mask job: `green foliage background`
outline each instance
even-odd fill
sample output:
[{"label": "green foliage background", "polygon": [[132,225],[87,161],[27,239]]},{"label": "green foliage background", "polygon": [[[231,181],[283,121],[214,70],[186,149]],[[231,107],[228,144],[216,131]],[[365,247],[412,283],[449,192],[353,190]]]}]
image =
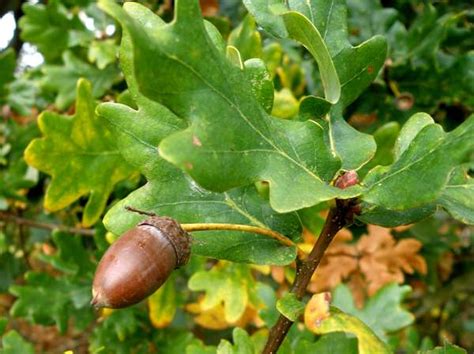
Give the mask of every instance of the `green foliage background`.
[{"label": "green foliage background", "polygon": [[[313,333],[303,326],[293,327],[280,353],[364,353],[369,348],[410,353],[465,352],[449,342],[474,350],[473,251],[474,187],[472,180],[474,149],[474,10],[465,1],[427,2],[409,0],[228,1],[200,3],[206,19],[202,21],[197,1],[178,1],[175,12],[169,1],[126,3],[123,8],[112,1],[52,0],[32,4],[6,0],[0,7],[0,16],[12,11],[18,27],[8,47],[0,51],[0,315],[1,353],[58,352],[63,351],[121,353],[259,353],[279,312],[298,319],[303,305],[290,297],[281,297],[282,288],[264,269],[292,264],[297,252],[261,235],[232,232],[195,232],[192,262],[172,276],[164,287],[143,303],[122,311],[94,311],[90,306],[92,277],[98,260],[110,243],[143,218],[123,210],[126,205],[172,217],[183,223],[225,222],[270,228],[299,243],[303,227],[316,234],[321,230],[321,214],[337,199],[361,198],[362,213],[351,229],[356,239],[366,231],[365,223],[392,227],[415,222],[415,226],[397,233],[396,238],[414,238],[424,243],[421,253],[428,263],[427,275],[409,275],[403,284],[388,284],[358,308],[348,287],[342,283],[333,290],[332,320]],[[201,315],[222,305],[223,328],[212,329],[188,308],[197,303]],[[342,171],[357,169],[362,184],[341,191],[331,183]],[[27,47],[33,45],[45,61],[37,67],[28,67]],[[247,318],[250,310],[259,318],[260,324]],[[294,270],[288,267],[287,278],[294,278]]]}]

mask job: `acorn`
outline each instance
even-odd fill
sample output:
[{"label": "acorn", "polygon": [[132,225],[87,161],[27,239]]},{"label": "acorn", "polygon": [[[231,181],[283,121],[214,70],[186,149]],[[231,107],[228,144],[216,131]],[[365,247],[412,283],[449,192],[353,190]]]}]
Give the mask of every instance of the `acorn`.
[{"label": "acorn", "polygon": [[92,294],[93,298],[91,302],[95,307],[120,308],[128,307],[141,301],[157,290],[167,279],[173,270],[186,264],[189,259],[191,244],[191,236],[181,228],[180,224],[170,217],[161,217],[154,215],[139,224],[127,232],[109,247],[99,263],[94,277]]}]

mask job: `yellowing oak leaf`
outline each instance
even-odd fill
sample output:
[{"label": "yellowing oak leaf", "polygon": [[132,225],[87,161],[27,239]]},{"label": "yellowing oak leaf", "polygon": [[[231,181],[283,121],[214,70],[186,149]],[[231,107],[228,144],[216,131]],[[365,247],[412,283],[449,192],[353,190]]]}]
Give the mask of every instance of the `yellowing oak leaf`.
[{"label": "yellowing oak leaf", "polygon": [[190,289],[195,291],[204,290],[206,294],[201,304],[202,311],[208,310],[220,304],[224,305],[224,320],[229,323],[235,322],[241,317],[249,303],[249,299],[252,295],[251,293],[255,285],[255,281],[250,271],[250,266],[243,264],[229,263],[221,261],[208,271],[200,271],[194,274],[190,279],[188,285]]},{"label": "yellowing oak leaf", "polygon": [[358,352],[361,354],[371,354],[376,353],[385,354],[390,353],[388,346],[363,322],[358,318],[343,312],[336,308],[330,306],[331,298],[329,293],[321,293],[312,296],[305,309],[304,320],[306,327],[312,332],[319,335],[335,332],[346,332],[354,334],[358,339]]},{"label": "yellowing oak leaf", "polygon": [[110,132],[99,118],[95,114],[95,103],[92,96],[91,84],[82,78],[77,85],[77,97],[75,114],[69,117],[50,112],[45,112],[40,115],[38,123],[44,137],[33,140],[25,151],[25,160],[32,166],[52,176],[52,179],[47,189],[45,197],[45,208],[51,211],[55,211],[64,208],[83,196],[90,195],[84,210],[82,223],[86,226],[90,226],[98,220],[105,206],[107,200],[116,183],[128,177],[133,171],[132,167],[123,159]]},{"label": "yellowing oak leaf", "polygon": [[220,330],[232,327],[240,327],[244,328],[249,325],[252,325],[256,327],[261,327],[265,324],[258,315],[258,311],[250,303],[245,309],[240,318],[233,322],[227,322],[225,318],[225,306],[221,303],[209,309],[203,309],[203,305],[204,297],[200,297],[197,303],[186,304],[186,310],[191,313],[196,315],[194,318],[194,322],[205,328],[215,330]]},{"label": "yellowing oak leaf", "polygon": [[173,320],[176,312],[177,304],[177,300],[175,284],[175,277],[173,274],[161,288],[160,288],[148,298],[149,318],[155,328],[166,328]]}]

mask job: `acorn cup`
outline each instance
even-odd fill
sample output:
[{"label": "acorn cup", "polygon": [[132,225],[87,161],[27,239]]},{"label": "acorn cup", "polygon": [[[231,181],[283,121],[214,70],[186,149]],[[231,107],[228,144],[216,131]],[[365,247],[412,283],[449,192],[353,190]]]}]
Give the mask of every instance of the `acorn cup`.
[{"label": "acorn cup", "polygon": [[191,244],[191,236],[181,228],[180,224],[170,217],[160,217],[154,215],[139,224],[127,232],[109,247],[99,263],[94,277],[92,293],[93,297],[91,304],[98,308],[103,307],[116,309],[131,306],[143,300],[157,290],[167,279],[173,270],[186,264],[189,259]]}]

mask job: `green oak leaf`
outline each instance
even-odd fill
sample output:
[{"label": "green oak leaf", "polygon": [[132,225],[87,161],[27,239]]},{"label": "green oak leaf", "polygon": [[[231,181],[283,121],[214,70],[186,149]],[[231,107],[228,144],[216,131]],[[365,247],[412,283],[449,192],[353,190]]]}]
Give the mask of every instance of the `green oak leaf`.
[{"label": "green oak leaf", "polygon": [[22,285],[14,285],[8,290],[18,298],[11,309],[11,315],[18,317],[26,317],[30,322],[45,325],[55,324],[62,333],[66,331],[69,319],[73,316],[76,327],[82,329],[88,326],[93,317],[93,312],[90,307],[91,293],[91,282],[96,264],[92,259],[83,244],[83,237],[75,236],[62,232],[54,232],[52,238],[57,250],[54,255],[48,255],[40,254],[39,258],[64,274],[60,276],[53,277],[45,273],[31,272],[25,274],[26,283]]},{"label": "green oak leaf", "polygon": [[341,93],[341,84],[332,59],[325,42],[319,31],[310,20],[299,12],[292,11],[281,14],[282,15],[289,37],[299,42],[305,46],[315,59],[318,64],[321,80],[324,88],[325,98],[330,103],[334,104],[339,101]]},{"label": "green oak leaf", "polygon": [[395,159],[398,159],[402,154],[409,146],[418,133],[426,126],[435,123],[433,119],[429,114],[425,113],[416,113],[404,124],[396,141],[394,148]]},{"label": "green oak leaf", "polygon": [[227,58],[232,64],[241,69],[243,69],[243,64],[241,56],[239,50],[235,47],[230,45],[226,47],[226,56]]},{"label": "green oak leaf", "polygon": [[450,180],[438,200],[438,203],[452,215],[456,219],[467,224],[474,225],[474,180],[463,168],[458,168],[451,173]]},{"label": "green oak leaf", "polygon": [[39,132],[36,126],[31,124],[23,126],[18,124],[12,120],[9,120],[3,124],[0,124],[0,138],[4,143],[0,151],[0,199],[4,197],[9,199],[27,201],[22,190],[33,187],[38,182],[38,171],[32,167],[27,165],[23,157],[24,150],[30,141],[37,137]]},{"label": "green oak leaf", "polygon": [[345,333],[341,332],[332,332],[323,335],[315,342],[303,339],[298,342],[294,350],[294,354],[301,353],[329,353],[334,354],[338,353],[351,354],[359,354],[358,349],[358,342],[357,338],[350,334]]},{"label": "green oak leaf", "polygon": [[384,166],[392,164],[395,158],[395,146],[400,130],[400,125],[396,122],[389,122],[379,128],[375,131],[373,135],[377,145],[377,149],[375,154],[373,158],[358,171],[359,178],[363,177],[370,170],[375,167],[379,165]]},{"label": "green oak leaf", "polygon": [[400,286],[396,284],[391,284],[384,287],[368,300],[362,309],[358,309],[355,305],[351,292],[346,285],[340,284],[333,292],[332,305],[340,309],[346,313],[357,317],[373,330],[380,338],[386,341],[389,333],[397,331],[413,323],[414,317],[411,313],[401,307],[401,301],[412,291],[408,285]]},{"label": "green oak leaf", "polygon": [[262,43],[260,33],[256,29],[256,25],[255,21],[253,17],[248,14],[243,20],[230,34],[228,40],[228,45],[232,45],[238,49],[241,55],[243,61],[254,58],[262,58]]},{"label": "green oak leaf", "polygon": [[442,346],[438,346],[432,349],[419,351],[419,354],[467,354],[466,350],[445,340],[445,342]]},{"label": "green oak leaf", "polygon": [[[0,291],[3,292],[7,291],[10,285],[14,283],[17,278],[26,270],[22,260],[17,258],[14,254],[7,251],[0,250],[0,269],[2,269],[0,276]],[[0,239],[5,236],[3,233],[0,233]]]},{"label": "green oak leaf", "polygon": [[30,80],[19,78],[10,83],[7,87],[8,91],[8,95],[6,97],[6,102],[10,107],[14,111],[21,115],[27,116],[32,113],[32,108],[36,105],[36,100],[39,90],[38,85]]},{"label": "green oak leaf", "polygon": [[344,0],[317,0],[308,5],[295,1],[305,8],[298,7],[305,15],[309,17],[318,29],[327,45],[335,66],[341,86],[341,98],[330,114],[331,136],[335,149],[342,162],[342,168],[347,170],[358,169],[372,158],[376,150],[376,145],[373,136],[359,132],[352,127],[343,119],[342,110],[356,99],[370,84],[376,77],[382,67],[386,57],[387,47],[385,39],[380,36],[375,36],[355,47],[351,45],[348,39],[347,20],[347,8]]},{"label": "green oak leaf", "polygon": [[186,347],[186,351],[185,354],[215,354],[216,352],[216,347],[214,346],[205,346],[201,343],[199,344],[191,344]]},{"label": "green oak leaf", "polygon": [[318,63],[320,75],[324,86],[327,101],[337,104],[329,116],[332,146],[342,161],[342,168],[346,170],[358,169],[374,156],[376,146],[373,138],[369,135],[359,132],[346,123],[342,116],[342,110],[359,96],[375,78],[384,63],[387,51],[386,40],[380,36],[374,36],[356,47],[352,46],[348,39],[347,20],[347,8],[344,0],[321,0],[307,1],[291,0],[285,5],[282,0],[275,0],[270,3],[265,1],[257,0],[247,0],[243,2],[249,11],[256,17],[258,23],[269,32],[279,37],[289,37],[297,40],[307,47]]},{"label": "green oak leaf", "polygon": [[[276,214],[259,195],[254,186],[238,188],[224,193],[210,192],[201,188],[181,171],[169,163],[160,158],[157,146],[164,137],[186,127],[186,123],[164,107],[140,94],[134,75],[134,64],[129,35],[124,31],[120,53],[121,65],[129,86],[130,95],[138,107],[138,111],[124,105],[108,103],[100,104],[97,112],[107,120],[117,142],[118,147],[125,159],[138,168],[145,176],[148,182],[145,186],[135,191],[114,206],[106,215],[104,222],[108,229],[119,235],[136,225],[143,217],[137,214],[124,211],[124,206],[129,205],[139,209],[152,211],[160,215],[168,215],[183,223],[208,222],[222,222],[253,225],[273,229],[293,239],[297,238],[301,231],[301,225],[297,214]],[[288,264],[295,258],[295,249],[283,246],[274,240],[253,233],[223,232],[197,232],[193,234],[193,254],[237,261],[270,264]],[[150,26],[162,26],[164,22],[147,9],[137,4],[127,4],[125,9]]]},{"label": "green oak leaf", "polygon": [[[141,94],[160,103],[190,124],[188,128],[165,138],[160,144],[159,151],[164,158],[188,172],[205,189],[220,191],[262,180],[268,181],[270,185],[270,203],[277,212],[287,212],[337,197],[344,198],[354,197],[360,193],[360,188],[356,187],[340,190],[328,184],[338,170],[339,162],[325,142],[323,129],[318,123],[311,121],[304,122],[277,120],[267,115],[255,98],[243,72],[232,64],[211,42],[199,12],[197,1],[180,1],[176,7],[176,20],[167,26],[162,26],[155,31],[146,30],[138,21],[110,1],[99,2],[103,8],[120,22],[130,34],[133,45],[136,81]],[[170,79],[180,76],[180,80]]]},{"label": "green oak leaf", "polygon": [[106,68],[110,64],[116,62],[118,49],[115,40],[109,39],[108,40],[98,41],[96,40],[91,43],[88,49],[88,60],[93,63],[96,63],[97,67],[102,70]]},{"label": "green oak leaf", "polygon": [[45,75],[41,82],[43,88],[56,94],[55,104],[59,109],[64,110],[68,108],[73,102],[76,97],[76,92],[75,88],[78,79],[85,78],[89,80],[92,84],[92,95],[97,98],[102,97],[107,90],[111,87],[118,78],[118,71],[115,65],[109,65],[102,70],[82,60],[69,51],[65,51],[62,57],[65,65],[44,65],[43,70]]},{"label": "green oak leaf", "polygon": [[[318,43],[318,50],[321,56],[327,50],[330,57],[325,60],[326,64],[322,66],[314,52],[310,50],[320,66],[321,75],[326,75],[332,70],[328,65],[331,57],[336,69],[341,92],[341,98],[338,104],[345,107],[358,97],[376,77],[385,60],[387,52],[387,45],[385,39],[381,36],[375,36],[355,47],[351,45],[347,28],[347,9],[345,0],[315,0],[307,1],[291,0],[286,3],[282,0],[272,0],[271,2],[259,0],[245,0],[244,4],[260,25],[266,30],[278,37],[284,38],[288,37],[296,39],[308,48],[308,44]],[[316,39],[313,31],[304,23],[309,22],[316,28],[316,33],[321,39]],[[300,27],[300,34],[295,38],[295,25]],[[292,21],[288,21],[288,16],[293,17]],[[327,83],[335,84],[333,79]],[[314,38],[309,42],[309,36]]]},{"label": "green oak leaf", "polygon": [[[211,346],[207,346],[203,345],[202,341],[196,338],[192,332],[187,329],[182,327],[182,329],[178,330],[172,328],[168,329],[161,329],[153,339],[153,343],[160,351],[164,353],[175,354],[188,354],[188,347],[197,346],[201,347],[202,351],[198,352],[199,353],[205,354],[209,353],[209,349],[213,348],[214,351],[210,353],[214,354],[215,352],[215,347]],[[143,351],[147,353],[147,350]]]},{"label": "green oak leaf", "polygon": [[251,273],[248,265],[233,263],[219,263],[208,271],[199,271],[193,274],[189,280],[188,287],[194,291],[205,291],[205,295],[202,303],[200,304],[203,311],[208,310],[223,303],[224,307],[225,320],[230,323],[235,322],[242,316],[248,304],[255,286],[255,281]]},{"label": "green oak leaf", "polygon": [[2,335],[2,348],[0,348],[0,354],[15,354],[19,353],[26,354],[35,354],[34,346],[30,343],[25,340],[20,334],[14,330],[10,330],[4,335]]},{"label": "green oak leaf", "polygon": [[278,300],[276,306],[279,312],[289,319],[294,322],[298,320],[299,317],[304,313],[305,305],[302,301],[297,299],[295,293],[287,293],[282,297]]},{"label": "green oak leaf", "polygon": [[8,324],[8,318],[4,317],[6,316],[1,316],[0,319],[0,335],[3,335],[5,331],[6,327]]},{"label": "green oak leaf", "polygon": [[73,236],[64,232],[57,231],[52,233],[52,240],[53,240],[57,250],[53,255],[40,254],[38,258],[51,265],[56,269],[66,274],[81,277],[92,277],[96,267],[96,263],[92,261],[90,255],[83,245],[83,237],[79,236]]},{"label": "green oak leaf", "polygon": [[243,2],[248,11],[254,16],[258,24],[264,28],[269,33],[277,37],[284,38],[288,36],[287,30],[283,20],[278,14],[285,11],[288,9],[287,8],[282,0],[243,0]]},{"label": "green oak leaf", "polygon": [[106,349],[105,353],[127,353],[136,352],[145,353],[149,351],[150,336],[142,329],[152,325],[148,322],[143,320],[143,312],[135,307],[131,307],[118,311],[114,311],[101,322],[96,325],[89,339],[89,352],[96,353]]},{"label": "green oak leaf", "polygon": [[305,312],[305,323],[310,331],[318,335],[323,335],[338,332],[344,332],[353,334],[357,337],[358,349],[358,354],[389,354],[390,351],[387,345],[379,339],[373,331],[357,317],[346,313],[340,310],[336,307],[331,307],[324,313],[324,317],[320,318],[316,317],[314,321],[309,320],[308,311],[308,307]]},{"label": "green oak leaf", "polygon": [[71,15],[63,5],[57,0],[47,1],[47,5],[25,3],[22,8],[25,15],[21,17],[19,24],[21,31],[21,37],[23,41],[29,42],[37,46],[40,51],[48,61],[56,59],[68,48],[78,44],[82,42],[86,42],[92,38],[92,33],[88,32],[76,14]]},{"label": "green oak leaf", "polygon": [[414,67],[417,68],[424,66],[428,66],[427,62],[437,62],[436,54],[439,50],[440,45],[446,37],[447,32],[449,28],[454,26],[459,19],[463,18],[466,14],[451,12],[439,17],[436,9],[433,5],[429,4],[423,7],[423,12],[414,21],[406,33],[406,42],[398,40],[396,45],[406,48],[404,54],[400,57],[395,57],[396,63],[409,59]]},{"label": "green oak leaf", "polygon": [[298,120],[316,119],[322,119],[327,114],[328,114],[331,108],[332,104],[323,98],[310,95],[311,96],[306,96],[301,99],[299,105],[299,115]]},{"label": "green oak leaf", "polygon": [[16,65],[16,55],[14,49],[7,49],[7,50],[0,52],[0,103],[4,103],[4,98],[8,91],[7,84],[14,80],[14,73]]},{"label": "green oak leaf", "polygon": [[424,219],[433,214],[436,210],[436,205],[430,204],[423,206],[399,211],[387,209],[379,206],[370,205],[369,203],[362,203],[362,214],[356,218],[364,223],[380,225],[386,227],[393,227],[410,224]]},{"label": "green oak leaf", "polygon": [[373,136],[358,131],[347,123],[344,119],[341,113],[336,113],[338,110],[333,109],[330,115],[329,121],[330,131],[329,131],[331,143],[338,156],[341,158],[342,164],[342,168],[345,170],[358,170],[374,157],[376,150],[376,143]]},{"label": "green oak leaf", "polygon": [[117,148],[113,137],[110,132],[96,116],[94,112],[96,105],[92,97],[91,85],[85,80],[79,80],[77,87],[77,95],[76,112],[72,117],[64,116],[51,112],[43,112],[38,120],[39,128],[45,137],[31,141],[25,152],[25,160],[32,166],[51,175],[52,179],[47,189],[44,203],[46,208],[53,211],[64,208],[72,203],[82,196],[89,194],[89,198],[83,213],[83,224],[88,227],[96,222],[105,208],[106,202],[116,183],[128,177],[133,171],[130,165],[124,161]]},{"label": "green oak leaf", "polygon": [[234,344],[233,345],[225,340],[221,340],[217,348],[216,354],[254,354],[256,351],[252,340],[247,332],[243,328],[235,327],[232,333],[232,336]]},{"label": "green oak leaf", "polygon": [[[347,8],[350,15],[348,18],[348,26],[351,39],[357,42],[361,42],[377,34],[385,34],[390,31],[392,26],[396,23],[399,15],[397,10],[382,5],[380,0],[347,0]],[[397,48],[390,48],[391,51]]]},{"label": "green oak leaf", "polygon": [[407,127],[402,128],[398,141],[395,147],[398,158],[393,164],[385,168],[376,168],[369,172],[364,181],[367,188],[362,197],[364,201],[379,207],[400,211],[424,206],[437,200],[440,196],[448,181],[448,177],[452,169],[463,162],[474,147],[474,116],[470,117],[453,131],[446,134],[440,126],[428,121],[425,115],[413,115],[407,123]]},{"label": "green oak leaf", "polygon": [[26,285],[15,285],[11,286],[9,291],[18,298],[10,310],[11,315],[17,317],[23,317],[35,324],[49,325],[56,324],[60,332],[63,333],[67,330],[69,317],[74,317],[75,328],[83,329],[89,325],[93,318],[93,312],[89,304],[91,297],[91,279],[83,280],[74,280],[63,277],[55,278],[45,273],[29,272],[25,274]]},{"label": "green oak leaf", "polygon": [[384,38],[380,36],[374,36],[356,47],[352,46],[348,38],[349,36],[347,26],[347,8],[345,0],[316,0],[303,2],[298,0],[290,0],[288,4],[290,9],[299,12],[312,22],[321,34],[322,38],[325,43],[332,58],[338,74],[342,90],[340,104],[344,107],[349,104],[364,91],[367,86],[374,80],[378,73],[384,62],[387,50],[387,46]]},{"label": "green oak leaf", "polygon": [[284,88],[279,91],[275,91],[273,106],[271,112],[272,116],[284,119],[291,119],[297,115],[299,107],[298,101],[291,90],[287,88]]},{"label": "green oak leaf", "polygon": [[243,67],[244,73],[251,84],[251,88],[254,95],[257,100],[261,105],[267,113],[271,111],[273,106],[274,100],[274,90],[273,81],[267,69],[265,64],[262,60],[257,58],[256,58],[246,60],[243,64],[244,68]]}]

